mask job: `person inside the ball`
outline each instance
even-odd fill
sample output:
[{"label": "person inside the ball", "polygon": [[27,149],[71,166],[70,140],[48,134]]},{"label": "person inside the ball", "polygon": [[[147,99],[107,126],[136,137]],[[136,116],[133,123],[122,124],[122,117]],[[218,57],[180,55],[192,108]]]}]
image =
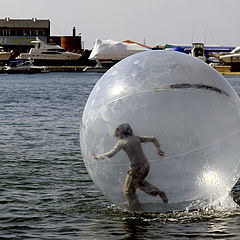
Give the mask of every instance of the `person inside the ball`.
[{"label": "person inside the ball", "polygon": [[127,155],[129,160],[130,166],[124,185],[123,190],[124,195],[129,209],[133,211],[138,211],[142,209],[142,207],[136,193],[137,188],[150,195],[155,196],[159,195],[162,199],[164,203],[168,203],[168,199],[164,191],[161,191],[156,187],[150,183],[145,179],[149,173],[150,167],[149,163],[145,155],[141,146],[141,143],[151,142],[155,145],[158,154],[162,157],[164,156],[164,153],[160,147],[159,141],[153,136],[135,136],[132,129],[130,125],[126,123],[123,123],[118,126],[115,131],[115,137],[119,139],[114,148],[108,152],[102,154],[98,154],[92,153],[92,155],[95,159],[99,159],[110,158],[117,154],[120,150],[124,150]]}]

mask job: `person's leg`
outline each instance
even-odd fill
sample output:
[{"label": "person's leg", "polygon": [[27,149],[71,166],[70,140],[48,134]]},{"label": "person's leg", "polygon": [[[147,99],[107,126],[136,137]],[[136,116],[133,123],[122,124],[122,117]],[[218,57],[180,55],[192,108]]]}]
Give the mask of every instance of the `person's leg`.
[{"label": "person's leg", "polygon": [[147,181],[146,180],[142,180],[138,185],[139,189],[140,189],[144,192],[152,196],[156,196],[159,195],[162,199],[164,203],[167,203],[168,201],[168,199],[165,192],[163,191],[161,191],[156,187]]},{"label": "person's leg", "polygon": [[140,202],[137,196],[136,191],[136,186],[137,188],[136,182],[134,178],[131,174],[131,169],[128,173],[124,184],[123,191],[125,197],[129,210],[134,211],[138,211],[142,209],[141,203]]},{"label": "person's leg", "polygon": [[143,164],[141,168],[142,173],[142,177],[138,184],[139,189],[148,194],[152,196],[156,196],[159,195],[162,199],[164,203],[167,203],[168,201],[168,199],[164,191],[161,191],[156,187],[152,184],[145,180],[145,178],[148,174],[149,170],[149,164]]}]

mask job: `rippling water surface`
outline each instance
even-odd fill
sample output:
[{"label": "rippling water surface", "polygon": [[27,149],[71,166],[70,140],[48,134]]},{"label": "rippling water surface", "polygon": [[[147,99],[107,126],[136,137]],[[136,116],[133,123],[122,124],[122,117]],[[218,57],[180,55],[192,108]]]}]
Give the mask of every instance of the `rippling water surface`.
[{"label": "rippling water surface", "polygon": [[[0,75],[0,194],[0,239],[92,239],[192,239],[240,239],[240,211],[238,207],[232,210],[213,210],[176,213],[140,214],[131,214],[118,209],[104,198],[92,182],[83,164],[79,144],[79,126],[81,115],[84,105],[91,90],[102,74],[80,73],[50,73],[46,74],[22,75],[10,75],[4,74]],[[227,78],[240,95],[240,77]]]}]

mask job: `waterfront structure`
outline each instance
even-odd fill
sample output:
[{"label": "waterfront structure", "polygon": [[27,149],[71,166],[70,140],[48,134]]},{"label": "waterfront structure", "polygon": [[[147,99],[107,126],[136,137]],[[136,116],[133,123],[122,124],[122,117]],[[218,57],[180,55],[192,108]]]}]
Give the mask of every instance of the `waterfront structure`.
[{"label": "waterfront structure", "polygon": [[28,53],[34,45],[34,41],[39,40],[44,43],[48,44],[49,43],[56,44],[62,47],[64,50],[83,54],[82,43],[81,38],[81,34],[76,35],[76,29],[74,26],[72,36],[50,36],[50,19],[39,19],[35,18],[29,19],[14,19],[6,18],[4,19],[0,19],[0,44],[4,49],[4,50],[12,53],[11,58],[14,59],[22,53]]},{"label": "waterfront structure", "polygon": [[82,52],[82,43],[81,34],[76,35],[76,29],[77,28],[73,27],[72,34],[72,36],[50,36],[49,41],[50,43],[54,43],[60,46],[67,51],[78,52]]},{"label": "waterfront structure", "polygon": [[14,50],[15,52],[24,51],[28,51],[31,47],[31,41],[35,40],[37,38],[41,39],[42,41],[47,42],[50,36],[50,20],[40,20],[36,18],[28,19],[14,19],[6,18],[4,19],[0,19],[0,45],[4,47],[4,49],[9,50]]}]

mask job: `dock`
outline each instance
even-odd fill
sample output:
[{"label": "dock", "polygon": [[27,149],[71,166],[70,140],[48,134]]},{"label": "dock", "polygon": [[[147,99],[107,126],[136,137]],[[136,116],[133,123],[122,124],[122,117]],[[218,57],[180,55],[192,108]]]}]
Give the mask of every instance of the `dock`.
[{"label": "dock", "polygon": [[[51,72],[83,72],[83,70],[87,67],[89,66],[44,66],[45,69],[50,71]],[[7,73],[7,71],[6,71],[4,66],[0,66],[0,73]]]},{"label": "dock", "polygon": [[213,66],[213,68],[223,75],[240,75],[240,67],[233,66],[221,65],[223,66],[219,65],[215,65],[217,66]]},{"label": "dock", "polygon": [[50,72],[83,72],[83,68],[84,69],[88,66],[45,66],[46,69],[50,70]]},{"label": "dock", "polygon": [[[44,66],[45,68],[51,72],[89,72],[84,70],[87,68],[89,68],[89,66]],[[221,65],[217,65],[212,67],[217,70],[217,71],[223,75],[240,75],[240,68],[235,68],[232,66]],[[7,73],[4,66],[0,66],[0,73]],[[91,71],[94,72],[98,72],[96,71]]]},{"label": "dock", "polygon": [[[52,72],[88,72],[83,69],[89,68],[93,68],[92,67],[86,66],[46,66],[46,69],[50,70]],[[217,70],[217,71],[223,75],[240,75],[240,67],[233,66],[221,65],[217,65],[212,67]]]}]

